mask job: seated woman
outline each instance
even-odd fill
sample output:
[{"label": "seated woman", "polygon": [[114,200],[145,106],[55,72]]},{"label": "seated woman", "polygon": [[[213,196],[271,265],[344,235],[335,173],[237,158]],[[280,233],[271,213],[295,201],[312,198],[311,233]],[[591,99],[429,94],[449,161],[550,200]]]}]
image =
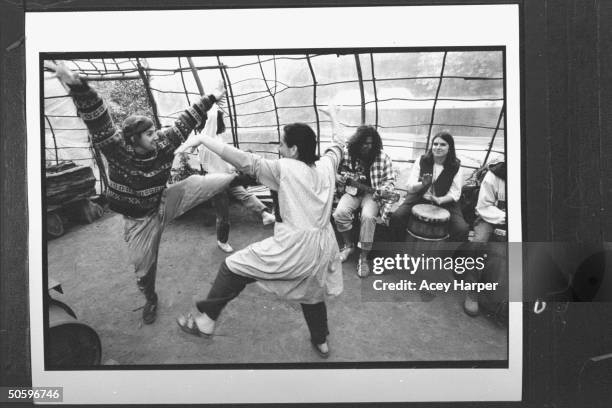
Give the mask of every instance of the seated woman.
[{"label": "seated woman", "polygon": [[415,204],[428,203],[440,206],[450,212],[449,231],[451,241],[461,242],[467,241],[469,228],[463,217],[459,202],[463,180],[460,161],[456,156],[454,138],[448,131],[441,131],[434,136],[431,149],[414,164],[407,187],[409,194],[405,200],[395,211],[390,218],[389,226],[394,240],[400,242],[404,241],[408,222],[412,208]]},{"label": "seated woman", "polygon": [[221,267],[206,299],[196,303],[197,312],[179,316],[177,322],[183,331],[196,335],[211,335],[222,309],[250,283],[257,281],[259,285],[283,299],[300,303],[311,337],[313,348],[323,359],[329,356],[327,315],[325,301],[326,297],[339,294],[342,290],[342,270],[338,246],[330,220],[335,189],[335,175],[342,156],[342,144],[333,144],[321,159],[316,155],[317,137],[307,124],[295,123],[284,126],[279,148],[280,159],[265,159],[257,155],[246,153],[202,134],[190,137],[180,150],[201,144],[243,172],[252,175],[261,183],[278,192],[279,205],[282,222],[276,222],[273,236],[262,241],[254,243],[226,258]]}]

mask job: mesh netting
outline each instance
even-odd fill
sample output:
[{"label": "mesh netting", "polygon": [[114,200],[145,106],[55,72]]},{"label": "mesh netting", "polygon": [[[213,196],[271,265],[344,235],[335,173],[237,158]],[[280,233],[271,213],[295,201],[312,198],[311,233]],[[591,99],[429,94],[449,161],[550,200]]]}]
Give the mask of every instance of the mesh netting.
[{"label": "mesh netting", "polygon": [[[379,130],[387,153],[391,156],[398,171],[405,169],[428,148],[433,136],[442,129],[448,129],[455,137],[457,154],[465,168],[476,169],[493,160],[503,157],[505,144],[503,55],[501,51],[445,51],[389,53],[220,56],[190,57],[78,59],[64,62],[100,89],[112,110],[118,103],[104,93],[102,82],[117,81],[122,84],[137,80],[141,84],[150,112],[159,126],[169,126],[182,110],[201,95],[211,92],[222,80],[229,94],[224,109],[227,128],[225,141],[243,149],[255,152],[267,157],[278,157],[278,146],[283,125],[302,121],[312,126],[319,138],[319,148],[322,152],[330,142],[331,123],[319,115],[317,108],[326,106],[332,101],[340,107],[340,120],[349,130],[364,123],[375,125]],[[61,83],[47,74],[44,89],[45,150],[47,163],[53,164],[62,160],[71,160],[94,168],[98,182],[98,191],[103,190],[106,182],[103,159],[93,148],[86,128],[76,114],[74,106]]]}]

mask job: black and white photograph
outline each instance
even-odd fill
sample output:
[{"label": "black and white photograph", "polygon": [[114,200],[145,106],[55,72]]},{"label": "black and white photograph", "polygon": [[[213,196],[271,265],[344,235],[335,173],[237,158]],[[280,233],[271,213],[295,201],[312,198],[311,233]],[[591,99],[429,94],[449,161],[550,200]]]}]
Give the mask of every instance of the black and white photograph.
[{"label": "black and white photograph", "polygon": [[42,405],[95,406],[296,405],[608,408],[612,399],[612,256],[611,107],[612,101],[612,2],[592,0],[364,0],[338,1],[48,0],[0,2],[0,405],[9,407]]},{"label": "black and white photograph", "polygon": [[[33,381],[65,383],[65,403],[120,402],[287,402],[298,381],[321,379],[321,393],[304,395],[303,401],[369,401],[372,390],[360,386],[383,374],[389,380],[383,401],[424,400],[519,399],[521,390],[522,308],[508,296],[511,283],[521,285],[521,259],[508,257],[507,243],[521,241],[520,112],[518,65],[518,9],[515,5],[481,6],[223,10],[62,13],[28,15],[28,130],[29,186],[30,192],[30,277]],[[246,36],[217,35],[230,17],[248,31],[263,22],[275,22]],[[167,35],[125,36],[155,22],[176,28]],[[372,19],[375,29],[371,35],[332,36]],[[456,24],[458,14],[472,23],[460,32],[435,30],[438,24]],[[399,27],[386,22],[410,18],[414,25],[398,39]],[[94,390],[83,384],[89,378],[109,379],[108,388]],[[315,33],[303,34],[305,17],[321,21]],[[448,381],[451,389],[441,398],[431,381]],[[43,21],[59,28],[49,36],[38,28]],[[209,385],[203,394],[190,388],[201,380]],[[169,379],[186,385],[180,390],[164,387]],[[474,379],[487,377],[490,386],[483,390]],[[247,389],[243,395],[227,393],[236,385]],[[411,390],[396,385],[406,381],[416,384]]]},{"label": "black and white photograph", "polygon": [[[505,163],[503,50],[440,51],[417,52],[194,57],[73,59],[61,61],[45,59],[45,168],[47,239],[47,282],[61,286],[65,293],[51,296],[82,311],[81,318],[100,333],[104,352],[99,361],[74,359],[59,354],[66,340],[56,335],[55,321],[50,321],[46,351],[49,369],[110,362],[118,365],[265,363],[324,362],[461,361],[505,361],[507,357],[507,318],[496,304],[491,320],[470,317],[480,313],[476,295],[467,292],[465,301],[441,297],[428,302],[406,296],[393,302],[363,302],[360,290],[377,276],[366,243],[405,242],[407,237],[454,242],[486,241],[505,232]],[[227,162],[200,143],[192,153],[174,153],[190,135],[210,137],[247,153],[240,160],[267,160],[273,164],[285,156],[295,122],[312,136],[311,157],[324,156],[338,143],[346,144],[345,153],[360,154],[369,136],[372,154],[366,151],[360,176],[375,193],[342,191],[338,181],[330,184],[323,207],[308,198],[310,187],[287,194],[251,168],[260,164]],[[172,321],[197,298],[205,301],[210,291],[239,291],[246,290],[225,314],[215,310],[214,341],[196,341],[179,333]],[[412,170],[430,152],[435,159],[439,149],[458,163],[448,203],[439,204],[407,194],[418,194],[418,172]],[[156,131],[154,156],[138,158],[138,144],[131,150],[125,142],[131,131],[137,137],[152,128]],[[255,285],[225,288],[214,283],[225,271],[261,281],[262,290]],[[192,334],[214,334],[210,322],[198,324],[197,312],[180,317],[179,328]],[[335,166],[339,178],[352,169],[351,159],[341,155]],[[309,305],[322,308],[306,332],[300,313],[310,319]],[[323,270],[311,289],[305,274],[296,270]],[[325,228],[325,235],[307,239],[306,230]],[[320,289],[330,295],[329,314],[325,309]],[[329,329],[337,349],[325,343]],[[173,189],[178,191],[177,203],[169,205]],[[75,87],[87,83],[82,99]],[[152,213],[162,221],[143,221]],[[390,198],[373,199],[387,192]]]}]

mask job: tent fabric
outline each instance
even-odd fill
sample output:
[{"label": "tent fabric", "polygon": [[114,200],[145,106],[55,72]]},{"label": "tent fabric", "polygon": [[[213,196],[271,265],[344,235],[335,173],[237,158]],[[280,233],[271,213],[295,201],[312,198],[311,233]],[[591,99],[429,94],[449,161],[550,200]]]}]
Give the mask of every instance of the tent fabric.
[{"label": "tent fabric", "polygon": [[[360,124],[365,114],[365,123],[377,125],[385,147],[399,171],[405,168],[425,151],[429,139],[439,130],[448,129],[455,136],[457,152],[463,166],[474,169],[489,161],[501,158],[505,153],[503,51],[436,51],[432,52],[399,52],[348,54],[242,55],[178,57],[81,59],[67,61],[68,66],[91,80],[126,78],[141,78],[142,73],[146,74],[161,126],[170,126],[179,113],[199,97],[198,76],[204,93],[209,93],[222,81],[229,93],[224,108],[227,130],[222,137],[224,141],[270,158],[277,157],[278,141],[284,125],[298,121],[308,123],[319,133],[321,152],[330,143],[331,127],[326,118],[318,114],[317,107],[327,105],[331,100],[341,107],[340,119],[349,133]],[[45,154],[48,162],[70,158],[91,164],[98,174],[85,127],[77,117],[70,99],[60,97],[66,93],[57,80],[45,75],[45,118],[53,129],[55,140],[49,128],[45,130]],[[197,165],[197,156],[192,155],[192,163]]]}]

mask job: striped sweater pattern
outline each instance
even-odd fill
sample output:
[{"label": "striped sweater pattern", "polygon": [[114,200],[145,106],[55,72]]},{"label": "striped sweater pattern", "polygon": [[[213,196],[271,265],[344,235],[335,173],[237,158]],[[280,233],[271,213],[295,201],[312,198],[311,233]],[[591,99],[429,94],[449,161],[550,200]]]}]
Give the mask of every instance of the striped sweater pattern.
[{"label": "striped sweater pattern", "polygon": [[106,194],[111,210],[124,215],[137,218],[151,214],[158,209],[162,195],[167,183],[174,158],[174,151],[184,141],[194,128],[203,126],[207,117],[206,113],[211,107],[215,100],[214,96],[203,97],[180,114],[172,126],[157,131],[157,148],[153,151],[143,154],[137,153],[132,145],[125,141],[122,131],[115,126],[104,101],[95,90],[82,80],[81,85],[70,85],[70,92],[80,116],[85,123],[91,135],[94,146],[101,151],[106,159],[108,167],[108,187]]}]

